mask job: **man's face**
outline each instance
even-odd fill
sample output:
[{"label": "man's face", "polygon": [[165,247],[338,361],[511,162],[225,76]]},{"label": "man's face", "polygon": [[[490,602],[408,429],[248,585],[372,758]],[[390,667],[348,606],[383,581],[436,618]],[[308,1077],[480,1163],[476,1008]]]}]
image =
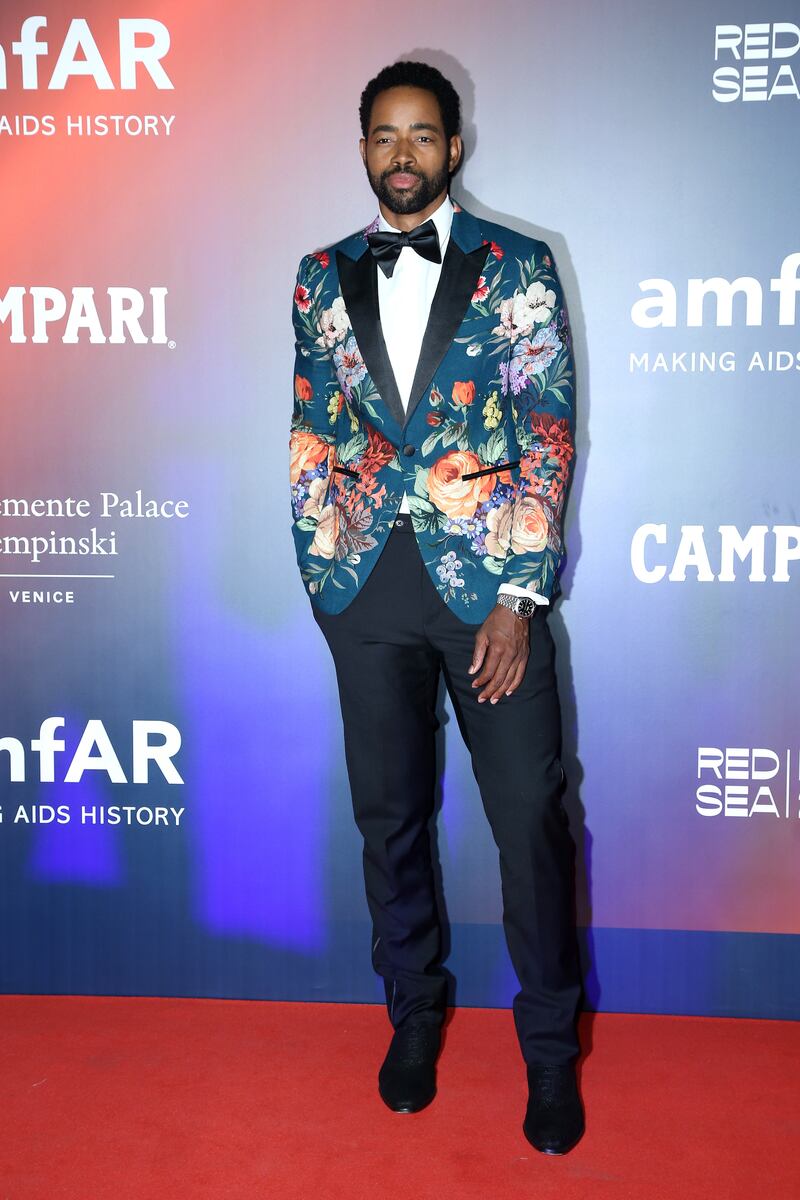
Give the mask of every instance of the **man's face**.
[{"label": "man's face", "polygon": [[445,139],[439,103],[434,93],[417,87],[397,86],[380,93],[373,102],[368,137],[360,139],[360,150],[371,186],[382,205],[394,214],[417,214],[437,207],[447,189],[449,177],[461,157],[461,140],[458,135]]}]

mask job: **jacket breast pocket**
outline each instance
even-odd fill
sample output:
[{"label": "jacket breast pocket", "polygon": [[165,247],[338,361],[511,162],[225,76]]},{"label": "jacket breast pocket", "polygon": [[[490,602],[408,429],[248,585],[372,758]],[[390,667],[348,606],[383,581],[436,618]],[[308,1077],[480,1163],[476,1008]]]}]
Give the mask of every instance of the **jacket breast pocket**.
[{"label": "jacket breast pocket", "polygon": [[482,469],[462,474],[460,479],[465,480],[493,473],[499,473],[505,470],[509,470],[520,465],[520,460],[517,459],[482,468]]},{"label": "jacket breast pocket", "polygon": [[336,464],[332,469],[333,473],[339,472],[356,479],[360,478],[360,473],[357,471],[351,468]]}]

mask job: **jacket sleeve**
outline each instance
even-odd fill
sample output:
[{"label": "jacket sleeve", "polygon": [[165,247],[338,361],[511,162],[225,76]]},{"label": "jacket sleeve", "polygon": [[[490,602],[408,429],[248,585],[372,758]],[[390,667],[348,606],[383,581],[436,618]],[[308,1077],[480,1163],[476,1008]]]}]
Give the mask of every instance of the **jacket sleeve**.
[{"label": "jacket sleeve", "polygon": [[320,332],[319,319],[323,269],[315,256],[309,255],[302,259],[297,273],[292,312],[295,340],[293,399],[289,444],[292,529],[299,563],[312,543],[328,494],[335,454],[336,418],[339,400],[338,381],[334,369],[330,350]]},{"label": "jacket sleeve", "polygon": [[509,397],[521,462],[514,496],[509,549],[498,584],[524,588],[537,603],[549,602],[558,593],[557,574],[563,558],[562,513],[574,455],[574,359],[568,319],[562,288],[549,247],[540,241],[535,258],[535,267],[529,289],[536,289],[536,321],[528,336],[515,342],[503,382]]}]

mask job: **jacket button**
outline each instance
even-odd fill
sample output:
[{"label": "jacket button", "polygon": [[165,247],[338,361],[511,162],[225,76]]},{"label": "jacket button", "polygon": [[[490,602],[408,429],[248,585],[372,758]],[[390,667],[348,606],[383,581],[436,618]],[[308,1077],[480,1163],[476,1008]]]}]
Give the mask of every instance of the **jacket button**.
[{"label": "jacket button", "polygon": [[415,454],[416,450],[415,446],[411,444],[406,444],[403,448],[403,453],[407,456],[412,456]]}]

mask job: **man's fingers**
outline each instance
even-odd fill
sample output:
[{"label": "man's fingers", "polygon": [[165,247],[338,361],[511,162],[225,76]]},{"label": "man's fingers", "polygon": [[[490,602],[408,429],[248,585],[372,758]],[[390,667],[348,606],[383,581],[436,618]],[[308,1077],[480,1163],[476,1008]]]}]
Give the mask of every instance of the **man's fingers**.
[{"label": "man's fingers", "polygon": [[491,696],[505,680],[514,661],[513,652],[506,651],[491,659],[491,652],[487,659],[487,664],[480,676],[475,680],[473,685],[482,689],[479,695],[479,700],[483,701]]},{"label": "man's fingers", "polygon": [[490,643],[483,660],[481,671],[472,682],[472,687],[476,688],[480,687],[493,677],[497,669],[498,664],[502,656],[502,648],[494,644]]},{"label": "man's fingers", "polygon": [[492,691],[490,699],[493,704],[498,702],[508,691],[511,687],[512,683],[517,671],[517,662],[515,658],[509,665],[509,667],[504,677],[500,678],[499,673],[497,679],[497,685]]},{"label": "man's fingers", "polygon": [[489,640],[486,634],[480,629],[476,635],[472,661],[469,669],[469,673],[473,673],[479,669],[484,659],[485,654],[489,644]]},{"label": "man's fingers", "polygon": [[[494,612],[486,621],[491,630],[485,634],[483,626],[476,634],[472,663],[468,672],[473,675],[472,688],[478,690],[478,702],[489,700],[493,703],[514,691],[522,680],[529,652],[529,630],[510,629]],[[507,619],[509,615],[506,609],[497,608],[503,619]]]},{"label": "man's fingers", "polygon": [[502,662],[494,677],[484,690],[483,698],[488,698],[493,704],[502,698],[509,683],[513,676],[515,668],[516,660],[512,658],[508,663]]},{"label": "man's fingers", "polygon": [[518,688],[524,677],[527,655],[522,657],[515,670],[512,677],[511,682],[507,684],[505,694],[510,695]]}]

